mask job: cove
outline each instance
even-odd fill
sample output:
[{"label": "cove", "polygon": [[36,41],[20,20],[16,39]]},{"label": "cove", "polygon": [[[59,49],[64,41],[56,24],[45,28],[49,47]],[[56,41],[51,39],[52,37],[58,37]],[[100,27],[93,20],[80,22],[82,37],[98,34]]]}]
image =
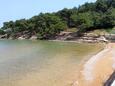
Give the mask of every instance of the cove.
[{"label": "cove", "polygon": [[0,86],[71,86],[74,81],[76,80],[78,68],[79,65],[84,59],[93,55],[100,51],[102,48],[100,44],[95,44],[81,43],[77,43],[59,42],[39,41],[35,41],[21,40],[22,41],[16,40],[0,40]]}]

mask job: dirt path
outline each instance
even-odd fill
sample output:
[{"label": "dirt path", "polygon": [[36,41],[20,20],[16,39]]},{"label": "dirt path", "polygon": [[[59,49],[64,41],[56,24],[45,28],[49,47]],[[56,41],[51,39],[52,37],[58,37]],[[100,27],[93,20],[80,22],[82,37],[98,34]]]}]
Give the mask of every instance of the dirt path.
[{"label": "dirt path", "polygon": [[107,45],[105,49],[96,55],[94,56],[90,59],[83,65],[81,70],[79,74],[78,80],[72,85],[75,86],[103,86],[104,82],[107,80],[114,70],[115,68],[115,43],[111,43]]}]

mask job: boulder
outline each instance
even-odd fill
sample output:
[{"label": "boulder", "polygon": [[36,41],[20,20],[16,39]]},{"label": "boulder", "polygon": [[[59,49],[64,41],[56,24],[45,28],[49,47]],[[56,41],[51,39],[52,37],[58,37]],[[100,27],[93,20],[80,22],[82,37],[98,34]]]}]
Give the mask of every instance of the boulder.
[{"label": "boulder", "polygon": [[21,37],[18,38],[18,40],[24,40],[25,38],[21,36]]},{"label": "boulder", "polygon": [[99,41],[108,42],[108,41],[104,36],[100,36],[102,37],[98,38]]},{"label": "boulder", "polygon": [[1,40],[2,39],[7,38],[7,34],[3,35],[0,35]]},{"label": "boulder", "polygon": [[31,36],[30,40],[37,40],[38,37],[34,35],[35,36]]}]

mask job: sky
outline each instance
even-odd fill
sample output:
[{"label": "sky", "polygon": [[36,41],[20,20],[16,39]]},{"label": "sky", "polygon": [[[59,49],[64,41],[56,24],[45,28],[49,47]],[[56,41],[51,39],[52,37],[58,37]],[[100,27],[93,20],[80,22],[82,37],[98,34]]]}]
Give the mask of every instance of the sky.
[{"label": "sky", "polygon": [[78,7],[80,5],[84,4],[86,2],[94,2],[97,0],[0,0],[0,28],[3,24],[3,22],[9,21],[11,20],[16,21],[14,20],[25,18],[27,19],[32,17],[33,16],[37,15],[41,12],[55,12],[64,8],[69,8]]}]

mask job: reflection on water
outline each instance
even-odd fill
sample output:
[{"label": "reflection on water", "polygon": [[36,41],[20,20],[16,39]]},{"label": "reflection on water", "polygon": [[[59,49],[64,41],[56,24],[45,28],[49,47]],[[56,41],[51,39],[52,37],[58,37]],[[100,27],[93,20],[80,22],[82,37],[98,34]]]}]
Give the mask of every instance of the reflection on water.
[{"label": "reflection on water", "polygon": [[94,44],[85,44],[67,43],[55,42],[37,41],[20,41],[14,40],[16,41],[6,40],[0,40],[0,86],[70,86],[72,82],[76,79],[77,67],[77,66],[81,61],[82,59],[88,55],[92,55],[91,54],[100,50],[100,45]]}]

